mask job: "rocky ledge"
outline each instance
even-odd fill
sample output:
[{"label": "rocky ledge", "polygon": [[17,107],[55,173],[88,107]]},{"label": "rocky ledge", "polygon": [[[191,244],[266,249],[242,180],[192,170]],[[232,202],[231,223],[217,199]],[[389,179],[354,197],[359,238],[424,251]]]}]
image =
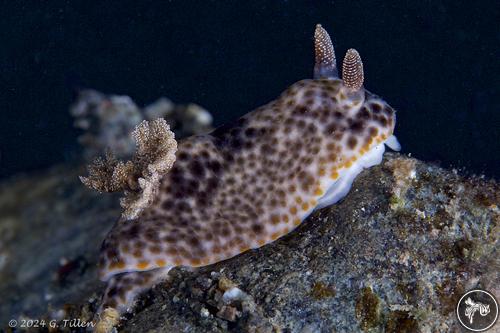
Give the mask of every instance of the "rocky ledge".
[{"label": "rocky ledge", "polygon": [[[397,154],[387,154],[382,164],[365,171],[357,178],[350,192],[342,202],[315,212],[299,228],[273,243],[222,262],[195,270],[173,268],[170,280],[156,286],[139,301],[136,308],[117,329],[124,332],[431,332],[460,331],[454,311],[457,302],[466,290],[479,287],[500,296],[500,256],[498,252],[500,229],[500,187],[495,181],[465,176]],[[94,194],[79,183],[77,175],[84,173],[80,167],[63,166],[33,175],[19,176],[0,184],[0,327],[6,327],[10,319],[43,319],[47,321],[77,318],[83,321],[91,319],[105,285],[96,278],[96,263],[100,242],[121,213],[116,196]]]}]

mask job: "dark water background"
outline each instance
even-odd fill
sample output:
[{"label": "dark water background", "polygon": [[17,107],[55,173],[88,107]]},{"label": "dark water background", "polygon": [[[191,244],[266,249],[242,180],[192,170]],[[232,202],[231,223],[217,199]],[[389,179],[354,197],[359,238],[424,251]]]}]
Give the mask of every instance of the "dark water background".
[{"label": "dark water background", "polygon": [[472,172],[500,178],[500,82],[499,78],[500,12],[498,1],[279,1],[123,1],[8,1],[2,2],[0,20],[0,177],[37,169],[74,158],[79,153],[76,138],[79,132],[73,128],[68,109],[76,89],[87,87],[110,93],[130,95],[138,104],[148,104],[163,95],[178,103],[195,102],[208,109],[214,116],[217,125],[241,115],[273,99],[291,83],[311,76],[313,65],[312,37],[316,23],[321,23],[331,33],[339,59],[352,46],[360,52],[365,66],[365,87],[386,99],[398,112],[397,135],[403,146],[403,151],[421,159],[440,163],[444,166],[465,167]]}]

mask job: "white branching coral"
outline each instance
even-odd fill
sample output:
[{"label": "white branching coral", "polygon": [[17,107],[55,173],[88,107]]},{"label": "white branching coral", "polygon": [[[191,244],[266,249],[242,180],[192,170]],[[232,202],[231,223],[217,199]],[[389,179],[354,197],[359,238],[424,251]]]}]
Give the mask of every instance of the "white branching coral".
[{"label": "white branching coral", "polygon": [[161,177],[169,171],[175,162],[175,154],[177,150],[177,144],[174,134],[165,120],[160,118],[152,121],[144,121],[137,126],[132,134],[136,144],[136,153],[132,160],[125,162],[117,160],[111,152],[107,152],[105,158],[98,158],[88,167],[89,177],[80,177],[83,184],[92,189],[102,192],[124,192],[125,196],[119,201],[124,209],[122,216],[126,220],[136,218],[143,210],[151,204],[157,192]]}]

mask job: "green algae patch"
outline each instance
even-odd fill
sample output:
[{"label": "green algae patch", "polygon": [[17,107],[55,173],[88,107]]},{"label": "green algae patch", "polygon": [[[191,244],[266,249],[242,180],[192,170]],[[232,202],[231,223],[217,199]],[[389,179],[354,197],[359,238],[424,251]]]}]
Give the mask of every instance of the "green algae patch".
[{"label": "green algae patch", "polygon": [[335,296],[335,289],[332,287],[321,282],[315,282],[311,290],[311,295],[314,299],[318,300],[322,300],[326,298],[330,298]]},{"label": "green algae patch", "polygon": [[418,324],[416,320],[410,316],[409,312],[403,311],[393,311],[389,313],[385,327],[385,333],[409,333],[418,332]]},{"label": "green algae patch", "polygon": [[373,291],[370,287],[364,287],[356,302],[355,309],[356,318],[360,321],[360,327],[363,331],[367,331],[378,326],[380,322],[380,302],[379,298]]}]

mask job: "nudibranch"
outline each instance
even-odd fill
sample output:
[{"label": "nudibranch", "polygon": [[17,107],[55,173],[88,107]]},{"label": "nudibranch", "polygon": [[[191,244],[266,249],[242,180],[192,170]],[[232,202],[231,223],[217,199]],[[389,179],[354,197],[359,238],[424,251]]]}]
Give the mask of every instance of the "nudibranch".
[{"label": "nudibranch", "polygon": [[335,203],[346,196],[355,177],[363,170],[381,162],[386,145],[395,150],[399,150],[399,144],[393,133],[395,125],[395,111],[383,100],[363,87],[364,78],[362,62],[357,50],[349,49],[343,61],[341,80],[338,75],[334,51],[329,34],[318,24],[315,33],[315,57],[314,78],[300,81],[292,85],[275,100],[241,117],[231,125],[223,126],[208,134],[192,136],[179,142],[172,167],[158,181],[155,199],[131,219],[118,221],[103,242],[100,261],[100,278],[109,282],[100,309],[112,307],[122,314],[130,308],[138,294],[165,279],[170,269],[177,266],[199,267],[225,260],[251,249],[259,248],[291,232],[315,210]]}]

